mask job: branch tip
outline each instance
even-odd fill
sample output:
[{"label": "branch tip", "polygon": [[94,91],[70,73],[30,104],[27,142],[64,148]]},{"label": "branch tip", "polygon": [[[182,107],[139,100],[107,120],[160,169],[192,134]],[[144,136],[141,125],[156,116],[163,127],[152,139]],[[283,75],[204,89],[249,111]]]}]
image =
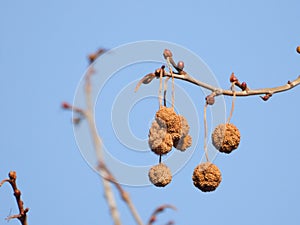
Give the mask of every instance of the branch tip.
[{"label": "branch tip", "polygon": [[238,82],[238,80],[234,73],[233,71],[230,77],[230,81],[231,83]]},{"label": "branch tip", "polygon": [[163,53],[163,55],[165,59],[169,58],[173,56],[171,51],[169,49],[165,49]]}]

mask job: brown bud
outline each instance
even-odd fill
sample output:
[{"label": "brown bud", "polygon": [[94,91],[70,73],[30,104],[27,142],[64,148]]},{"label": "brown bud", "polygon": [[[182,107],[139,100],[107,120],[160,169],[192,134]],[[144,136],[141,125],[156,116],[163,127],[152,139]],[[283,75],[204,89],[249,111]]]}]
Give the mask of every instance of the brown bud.
[{"label": "brown bud", "polygon": [[235,82],[239,81],[238,80],[234,73],[232,73],[230,77],[230,81],[231,83]]},{"label": "brown bud", "polygon": [[14,192],[15,197],[20,197],[21,195],[21,191],[18,189],[17,188]]},{"label": "brown bud", "polygon": [[206,97],[205,99],[207,104],[209,105],[213,105],[215,102],[215,100],[214,95],[211,94],[207,96]]},{"label": "brown bud", "polygon": [[10,171],[8,175],[10,179],[15,180],[17,178],[16,171]]},{"label": "brown bud", "polygon": [[69,109],[73,107],[68,103],[66,102],[62,102],[61,107],[64,109]]},{"label": "brown bud", "polygon": [[165,49],[163,53],[163,55],[165,59],[169,57],[172,57],[172,53],[169,49]]},{"label": "brown bud", "polygon": [[242,91],[243,91],[247,89],[247,85],[246,82],[242,82],[241,86],[240,84]]},{"label": "brown bud", "polygon": [[267,94],[264,96],[260,96],[263,101],[265,101],[269,100],[269,98],[273,95],[271,94]]},{"label": "brown bud", "polygon": [[179,61],[177,64],[177,68],[180,70],[183,70],[184,66],[184,62],[183,61]]}]

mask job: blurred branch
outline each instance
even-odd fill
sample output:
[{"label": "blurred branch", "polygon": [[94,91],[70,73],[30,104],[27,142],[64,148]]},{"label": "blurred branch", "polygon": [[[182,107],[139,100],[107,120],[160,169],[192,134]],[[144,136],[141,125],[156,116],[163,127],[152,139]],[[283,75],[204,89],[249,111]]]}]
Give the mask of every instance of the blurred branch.
[{"label": "blurred branch", "polygon": [[[96,126],[94,120],[94,112],[92,102],[92,94],[91,96],[92,85],[91,78],[95,72],[92,64],[85,75],[85,98],[87,107],[86,110],[81,109],[74,106],[66,102],[62,102],[62,108],[65,109],[70,110],[77,113],[78,117],[73,120],[75,124],[79,123],[83,118],[87,119],[88,124],[92,140],[96,154],[98,163],[98,169],[101,176],[104,188],[105,197],[109,206],[112,217],[115,225],[120,225],[121,223],[119,212],[117,206],[113,192],[110,183],[114,184],[116,188],[119,192],[122,199],[127,205],[131,213],[135,220],[138,225],[144,225],[129,195],[121,186],[116,180],[112,174],[108,169],[104,161],[104,157],[102,147],[102,141],[97,132]],[[106,51],[105,49],[99,49],[97,52],[89,55],[89,60],[90,64],[94,62],[98,57]]]},{"label": "blurred branch", "polygon": [[[98,135],[94,121],[94,115],[92,102],[91,91],[92,86],[91,81],[91,77],[94,73],[93,67],[91,66],[85,77],[86,81],[85,89],[86,97],[87,109],[85,112],[85,116],[87,119],[89,124],[90,130],[94,144],[98,160],[98,168],[100,172],[102,177],[106,195],[106,197],[110,205],[111,212],[114,217],[115,222],[117,222],[119,215],[116,205],[111,202],[113,197],[109,181],[114,184],[119,192],[123,201],[127,204],[131,213],[135,220],[138,225],[144,225],[128,193],[124,191],[124,190],[121,186],[116,180],[105,164],[102,149],[102,143],[101,139]],[[89,58],[91,64],[98,57],[107,50],[99,49],[96,53],[90,54]]]},{"label": "blurred branch", "polygon": [[[174,206],[166,204],[167,205],[163,205],[155,209],[155,210],[152,214],[149,220],[147,225],[153,225],[153,223],[157,220],[157,216],[158,214],[163,212],[165,209],[169,208],[175,210],[177,209]],[[173,221],[169,221],[168,224],[173,224]]]},{"label": "blurred branch", "polygon": [[19,212],[19,214],[13,215],[6,218],[6,220],[8,220],[16,218],[20,221],[22,225],[28,225],[27,220],[27,213],[29,210],[29,208],[25,208],[24,210],[24,204],[22,200],[21,199],[21,192],[17,187],[16,180],[17,176],[15,171],[10,171],[8,175],[9,177],[9,179],[5,179],[0,182],[0,188],[5,182],[10,183],[11,186],[14,192],[14,195],[18,206]]},{"label": "blurred branch", "polygon": [[110,183],[107,179],[103,178],[108,175],[107,174],[103,167],[105,167],[103,154],[102,149],[102,141],[100,137],[98,136],[96,128],[94,121],[94,112],[92,103],[91,88],[92,90],[91,81],[91,76],[92,76],[94,72],[92,66],[87,73],[85,79],[86,79],[85,88],[86,101],[87,107],[85,111],[84,112],[85,117],[87,120],[89,127],[93,144],[95,149],[99,166],[101,175],[101,179],[103,183],[104,191],[107,202],[110,209],[111,215],[115,225],[121,225],[121,222],[119,213],[113,192]]},{"label": "blurred branch", "polygon": [[135,220],[138,225],[143,225],[143,223],[130,197],[128,192],[125,191],[122,187],[115,179],[112,174],[105,165],[106,164],[99,164],[99,169],[102,170],[106,171],[107,175],[105,178],[104,176],[104,178],[113,183],[119,192],[123,201],[127,204],[131,213]]}]

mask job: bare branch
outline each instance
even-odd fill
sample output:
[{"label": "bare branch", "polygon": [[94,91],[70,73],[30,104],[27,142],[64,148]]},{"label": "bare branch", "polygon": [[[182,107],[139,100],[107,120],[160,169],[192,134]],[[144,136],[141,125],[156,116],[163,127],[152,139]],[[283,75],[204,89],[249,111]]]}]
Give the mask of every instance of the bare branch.
[{"label": "bare branch", "polygon": [[[300,76],[297,76],[299,77],[292,81],[288,81],[287,84],[281,86],[269,88],[251,89],[248,88],[243,91],[235,91],[235,95],[238,97],[256,95],[273,94],[286,91],[291,89],[295,87],[300,84]],[[234,92],[231,90],[227,90],[215,87],[211,85],[205,83],[196,79],[195,79],[187,73],[183,74],[177,74],[173,73],[174,78],[186,81],[194,84],[198,86],[200,86],[213,92],[217,95],[215,96],[222,95],[233,96]],[[171,73],[165,72],[163,76],[172,77]]]},{"label": "bare branch", "polygon": [[[121,197],[128,206],[132,215],[136,221],[137,225],[144,225],[135,207],[130,198],[128,193],[125,192],[121,186],[116,180],[112,174],[108,169],[104,161],[102,146],[102,141],[97,132],[95,124],[93,118],[94,118],[94,114],[92,102],[91,91],[92,90],[91,77],[95,72],[93,68],[94,67],[90,67],[85,77],[86,82],[85,85],[85,91],[87,108],[83,113],[88,122],[89,127],[92,139],[96,153],[98,162],[98,168],[101,175],[104,188],[105,196],[107,200],[113,220],[114,220],[115,225],[121,224],[120,216],[117,207],[114,195],[111,188],[110,182],[115,185],[121,196]],[[149,74],[140,82],[144,83],[149,83],[155,76]],[[100,56],[105,51],[99,51],[94,55]]]},{"label": "bare branch", "polygon": [[116,180],[108,169],[105,164],[100,165],[99,163],[99,169],[103,171],[103,170],[106,171],[107,175],[106,178],[104,175],[104,178],[113,183],[119,192],[123,201],[127,204],[131,212],[131,213],[138,225],[143,225],[143,223],[130,197],[128,192],[125,191],[122,187]]},{"label": "bare branch", "polygon": [[[300,75],[294,81],[288,81],[285,85],[269,88],[251,89],[247,86],[246,82],[239,82],[236,76],[232,73],[230,77],[230,82],[235,83],[235,85],[241,89],[241,91],[235,91],[216,87],[201,81],[194,78],[185,71],[183,70],[184,62],[180,60],[177,65],[173,59],[173,55],[171,51],[165,48],[163,55],[166,60],[168,64],[170,64],[174,67],[177,72],[170,70],[170,72],[165,71],[163,67],[158,69],[153,73],[156,78],[158,78],[161,71],[163,71],[163,77],[170,77],[186,81],[209,90],[215,95],[213,96],[223,95],[241,97],[256,95],[265,95],[261,97],[264,101],[268,100],[273,94],[290,90],[300,84]],[[297,47],[297,52],[300,52],[300,46]]]},{"label": "bare branch", "polygon": [[[90,79],[94,72],[92,68],[86,75],[85,91],[87,108],[84,114],[89,126],[91,136],[97,157],[99,165],[105,164],[104,163],[103,158],[102,141],[100,137],[99,137],[97,133],[96,126],[93,119],[94,117],[94,112],[92,103],[91,90],[92,86],[91,83],[91,79]],[[101,176],[103,184],[104,189],[105,197],[107,201],[111,214],[113,220],[115,225],[121,225],[121,222],[119,212],[117,207],[115,198],[111,188],[110,182],[107,180],[102,176]],[[104,173],[106,171],[100,171]]]},{"label": "bare branch", "polygon": [[[157,216],[158,214],[163,212],[165,209],[169,208],[175,210],[177,210],[175,209],[177,208],[172,205],[167,204],[160,206],[157,208],[155,210],[152,214],[149,220],[147,225],[153,225],[153,223],[157,220]],[[172,221],[171,221],[167,224],[171,224],[170,223],[172,224]]]},{"label": "bare branch", "polygon": [[24,204],[22,200],[21,199],[21,192],[17,187],[16,180],[17,176],[15,171],[10,171],[8,175],[9,177],[9,179],[5,179],[0,182],[0,187],[6,182],[10,184],[14,192],[14,195],[18,206],[19,212],[19,214],[13,215],[6,218],[6,220],[8,220],[16,218],[20,221],[22,225],[28,225],[27,220],[27,213],[29,210],[29,208],[25,208],[24,210]]}]

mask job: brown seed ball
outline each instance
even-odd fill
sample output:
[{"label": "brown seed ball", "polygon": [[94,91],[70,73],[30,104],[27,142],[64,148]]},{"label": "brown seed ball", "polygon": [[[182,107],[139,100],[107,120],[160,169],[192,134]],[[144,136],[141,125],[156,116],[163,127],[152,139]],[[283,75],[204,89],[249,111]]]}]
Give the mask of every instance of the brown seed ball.
[{"label": "brown seed ball", "polygon": [[300,53],[300,46],[297,46],[296,50],[299,55]]},{"label": "brown seed ball", "polygon": [[174,145],[173,146],[177,149],[181,151],[184,151],[192,145],[192,137],[189,135],[185,136],[183,136],[183,137],[178,140],[180,141],[174,142]]},{"label": "brown seed ball", "polygon": [[165,127],[161,126],[155,121],[154,121],[149,131],[149,137],[148,142],[149,146],[154,153],[159,155],[163,155],[166,154],[171,151],[173,144],[173,140],[171,134],[167,133],[167,129]]},{"label": "brown seed ball", "polygon": [[170,170],[165,164],[161,163],[159,164],[154,166],[150,168],[148,175],[151,182],[153,184],[158,187],[163,187],[167,185],[171,182],[172,178],[172,175]]},{"label": "brown seed ball", "polygon": [[220,183],[222,179],[221,173],[217,166],[209,162],[205,162],[198,165],[194,170],[192,178],[194,185],[199,189],[204,192],[208,192],[213,191],[217,188]]},{"label": "brown seed ball", "polygon": [[162,126],[166,126],[167,128],[168,133],[181,133],[181,118],[176,114],[172,108],[168,108],[164,106],[163,105],[156,113],[156,119],[158,123]]},{"label": "brown seed ball", "polygon": [[217,126],[212,134],[212,142],[216,149],[217,149],[221,152],[227,153],[229,154],[230,153],[238,147],[240,142],[240,133],[237,127],[232,124],[219,124],[221,125]]},{"label": "brown seed ball", "polygon": [[181,135],[183,136],[187,136],[187,135],[189,132],[190,128],[187,120],[184,116],[180,115],[179,116],[181,120],[181,129],[182,127],[181,131]]}]

